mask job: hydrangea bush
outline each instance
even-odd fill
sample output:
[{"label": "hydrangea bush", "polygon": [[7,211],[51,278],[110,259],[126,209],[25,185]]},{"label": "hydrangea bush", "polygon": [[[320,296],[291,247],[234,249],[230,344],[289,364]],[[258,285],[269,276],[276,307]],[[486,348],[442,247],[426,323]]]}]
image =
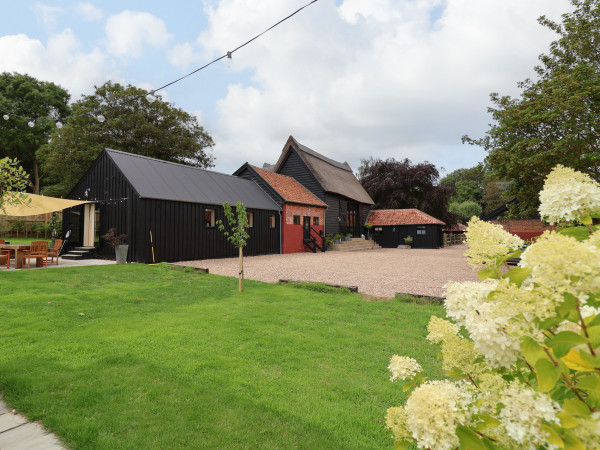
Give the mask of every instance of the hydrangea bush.
[{"label": "hydrangea bush", "polygon": [[[415,359],[393,355],[389,366],[392,381],[400,380],[410,395],[404,407],[392,407],[387,412],[387,425],[392,431],[397,449],[407,448],[414,441],[420,449],[559,449],[600,449],[600,233],[593,219],[600,219],[600,185],[588,176],[559,165],[548,176],[540,196],[540,215],[551,223],[568,222],[560,231],[547,231],[525,250],[523,241],[495,225],[472,218],[468,225],[466,255],[471,265],[479,269],[480,282],[451,282],[446,287],[445,313],[453,322],[432,316],[428,328],[428,340],[441,346],[442,366],[449,380],[429,381]],[[511,268],[505,262],[511,258],[520,258],[519,266]]]}]

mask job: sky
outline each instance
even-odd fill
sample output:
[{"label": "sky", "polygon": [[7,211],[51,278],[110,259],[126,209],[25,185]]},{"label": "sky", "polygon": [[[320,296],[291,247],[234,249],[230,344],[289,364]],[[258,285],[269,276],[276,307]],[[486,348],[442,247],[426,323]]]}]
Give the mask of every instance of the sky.
[{"label": "sky", "polygon": [[[355,171],[367,157],[434,163],[443,175],[457,169],[473,167],[485,158],[485,150],[461,143],[461,136],[483,137],[491,122],[489,93],[519,96],[518,82],[536,76],[533,69],[556,35],[536,22],[541,15],[557,20],[573,8],[568,0],[320,0],[240,50],[227,63],[223,60],[159,92],[163,99],[194,115],[214,140],[215,170],[230,174],[246,162],[256,165],[276,162],[288,137],[292,134],[297,141],[333,159],[348,162]],[[114,1],[22,1],[5,2],[0,20],[0,71],[24,73],[63,86],[75,101],[109,80],[154,91],[232,50],[306,4],[310,0],[278,0]]]}]

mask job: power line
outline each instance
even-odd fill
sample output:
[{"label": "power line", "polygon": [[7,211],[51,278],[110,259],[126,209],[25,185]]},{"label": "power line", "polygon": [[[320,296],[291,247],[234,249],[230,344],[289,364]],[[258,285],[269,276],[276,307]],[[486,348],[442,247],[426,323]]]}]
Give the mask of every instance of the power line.
[{"label": "power line", "polygon": [[192,75],[225,58],[231,58],[232,54],[239,50],[268,32],[282,23],[286,21],[304,9],[313,4],[319,0],[312,0],[312,1],[293,12],[293,13],[282,19],[259,34],[250,39],[232,50],[212,61],[179,78],[156,89],[151,91],[150,94],[154,94],[155,92],[165,88],[174,84]]},{"label": "power line", "polygon": [[[265,30],[232,50],[227,52],[223,55],[208,63],[179,78],[151,91],[146,95],[146,99],[150,102],[154,102],[156,92],[174,84],[200,71],[225,58],[231,59],[232,54],[249,44],[268,32],[294,16],[306,8],[320,0],[312,0]],[[0,110],[0,113],[4,113],[2,117],[5,121],[9,120],[10,116],[17,117],[24,119],[29,119],[28,125],[32,128],[35,124],[35,121],[43,118],[35,119],[15,114],[14,112],[4,111]],[[105,121],[105,117],[100,114],[94,117],[101,123]],[[63,124],[59,121],[55,121],[58,128],[62,128]],[[67,118],[78,116],[83,114],[68,116]],[[82,115],[94,115],[86,113]],[[53,120],[49,118],[44,118],[48,120]]]}]

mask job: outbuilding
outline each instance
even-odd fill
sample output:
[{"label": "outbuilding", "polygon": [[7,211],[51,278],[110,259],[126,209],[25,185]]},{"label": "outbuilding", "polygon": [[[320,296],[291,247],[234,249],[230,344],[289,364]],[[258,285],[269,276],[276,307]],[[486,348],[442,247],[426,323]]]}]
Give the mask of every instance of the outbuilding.
[{"label": "outbuilding", "polygon": [[70,228],[69,246],[94,246],[98,254],[110,254],[114,252],[101,237],[109,228],[117,228],[117,233],[129,235],[126,242],[129,246],[128,260],[144,263],[236,256],[236,250],[217,227],[217,220],[225,220],[222,204],[226,201],[233,206],[237,201],[243,202],[248,212],[250,238],[243,252],[249,255],[280,252],[280,207],[253,181],[226,174],[109,149],[105,149],[70,193],[68,198],[94,202],[65,210],[63,216],[64,233]]},{"label": "outbuilding", "polygon": [[372,224],[371,232],[375,241],[382,247],[387,248],[395,248],[406,243],[404,239],[409,236],[413,237],[412,247],[417,248],[439,248],[443,246],[443,229],[445,223],[417,209],[389,209],[385,210],[371,210],[367,222]]}]

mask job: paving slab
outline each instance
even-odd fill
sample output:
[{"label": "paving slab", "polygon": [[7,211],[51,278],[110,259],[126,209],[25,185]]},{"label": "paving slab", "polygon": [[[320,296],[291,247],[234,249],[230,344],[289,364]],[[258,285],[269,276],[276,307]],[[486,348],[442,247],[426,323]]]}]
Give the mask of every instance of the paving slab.
[{"label": "paving slab", "polygon": [[13,413],[1,399],[0,402],[0,450],[64,450],[66,449],[55,435],[47,432],[40,424],[36,423],[28,422],[27,418],[19,414]]}]

